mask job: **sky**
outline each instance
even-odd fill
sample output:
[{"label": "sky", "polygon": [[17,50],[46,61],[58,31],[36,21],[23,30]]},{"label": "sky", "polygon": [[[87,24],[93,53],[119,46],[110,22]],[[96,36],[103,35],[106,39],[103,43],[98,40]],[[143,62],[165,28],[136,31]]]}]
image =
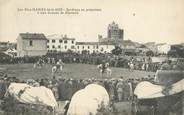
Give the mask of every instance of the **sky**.
[{"label": "sky", "polygon": [[[107,37],[107,28],[108,24],[114,21],[118,24],[120,28],[124,29],[124,39],[142,43],[150,42],[163,43],[167,43],[171,44],[180,43],[184,42],[184,4],[184,0],[0,0],[0,41],[7,41],[16,42],[16,38],[18,37],[19,33],[24,33],[28,32],[33,33],[44,33],[45,35],[58,34],[63,35],[67,34],[68,37],[74,38],[78,41],[97,41],[99,33],[102,37]],[[29,11],[18,11],[18,9],[24,9],[27,8],[60,8],[67,9],[65,8],[74,9],[101,9],[101,11],[81,12],[78,14],[37,14],[37,12]]]}]

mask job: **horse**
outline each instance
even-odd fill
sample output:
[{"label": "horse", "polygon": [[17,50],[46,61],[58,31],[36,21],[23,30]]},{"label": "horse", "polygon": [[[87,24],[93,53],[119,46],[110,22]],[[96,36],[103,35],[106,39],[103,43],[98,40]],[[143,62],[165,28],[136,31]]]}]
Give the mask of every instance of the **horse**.
[{"label": "horse", "polygon": [[38,61],[33,65],[33,68],[42,68],[42,64]]},{"label": "horse", "polygon": [[43,59],[39,59],[33,66],[35,68],[41,68],[45,65],[45,61]]},{"label": "horse", "polygon": [[54,76],[58,71],[61,72],[63,71],[63,65],[54,65],[52,68],[52,75]]},{"label": "horse", "polygon": [[100,71],[102,77],[104,72],[105,74],[106,72],[107,76],[111,76],[112,72],[112,71],[109,66],[109,63],[105,63],[104,67],[105,65],[105,67],[104,69],[102,64],[97,65],[97,67]]},{"label": "horse", "polygon": [[131,62],[128,63],[129,69],[131,71],[135,70],[134,69],[134,64]]}]

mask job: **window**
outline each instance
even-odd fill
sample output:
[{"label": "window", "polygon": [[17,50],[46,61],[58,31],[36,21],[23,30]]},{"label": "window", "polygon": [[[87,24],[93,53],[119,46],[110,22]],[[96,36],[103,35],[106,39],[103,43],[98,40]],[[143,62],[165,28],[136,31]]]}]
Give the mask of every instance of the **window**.
[{"label": "window", "polygon": [[64,43],[67,43],[67,40],[65,40]]},{"label": "window", "polygon": [[67,49],[67,46],[65,46],[65,49]]},{"label": "window", "polygon": [[58,48],[61,48],[60,44],[59,46],[58,44]]},{"label": "window", "polygon": [[53,46],[52,44],[52,48],[55,48],[54,44]]},{"label": "window", "polygon": [[97,44],[96,49],[98,49],[98,45]]},{"label": "window", "polygon": [[55,43],[55,40],[53,38],[52,43]]},{"label": "window", "polygon": [[62,43],[64,41],[60,39],[59,42],[60,43]]},{"label": "window", "polygon": [[31,39],[29,42],[29,46],[33,46],[33,41]]},{"label": "window", "polygon": [[73,44],[71,47],[71,49],[74,49],[75,48]]},{"label": "window", "polygon": [[76,47],[79,49],[79,46]]},{"label": "window", "polygon": [[46,41],[49,43],[49,40]]},{"label": "window", "polygon": [[47,48],[49,48],[49,45],[47,45]]},{"label": "window", "polygon": [[88,49],[90,49],[90,46],[88,46]]},{"label": "window", "polygon": [[82,48],[84,49],[84,45]]},{"label": "window", "polygon": [[72,39],[72,44],[74,44],[74,41]]}]

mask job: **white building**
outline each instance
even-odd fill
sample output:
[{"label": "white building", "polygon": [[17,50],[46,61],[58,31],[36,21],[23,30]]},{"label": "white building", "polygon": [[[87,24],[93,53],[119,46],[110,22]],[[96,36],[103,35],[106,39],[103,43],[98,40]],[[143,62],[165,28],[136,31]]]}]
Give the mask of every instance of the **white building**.
[{"label": "white building", "polygon": [[170,49],[171,49],[171,45],[164,43],[160,44],[157,44],[157,53],[160,54],[167,54]]},{"label": "white building", "polygon": [[65,34],[65,36],[54,34],[55,35],[51,35],[47,36],[48,41],[47,42],[47,50],[50,52],[54,51],[61,52],[67,52],[69,50],[76,51],[75,46],[75,38],[68,38]]},{"label": "white building", "polygon": [[83,53],[81,52],[85,51],[91,54],[92,53],[111,53],[111,52],[115,47],[115,45],[110,43],[104,42],[76,42],[76,49],[77,53]]},{"label": "white building", "polygon": [[47,40],[44,34],[40,33],[20,33],[17,39],[17,55],[18,57],[29,56],[39,56],[46,55],[47,51],[46,44],[47,44]]}]

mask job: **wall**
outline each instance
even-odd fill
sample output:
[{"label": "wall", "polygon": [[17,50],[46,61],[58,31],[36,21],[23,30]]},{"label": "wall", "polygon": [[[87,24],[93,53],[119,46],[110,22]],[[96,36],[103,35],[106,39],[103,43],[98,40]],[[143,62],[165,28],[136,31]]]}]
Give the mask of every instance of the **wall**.
[{"label": "wall", "polygon": [[27,39],[23,39],[19,36],[18,35],[17,42],[17,52],[18,56],[17,54],[18,57],[22,57],[26,55],[31,56],[39,56],[44,55],[47,53],[46,42],[48,41],[44,40],[32,40],[33,46],[29,46],[29,41],[31,40]]},{"label": "wall", "polygon": [[[114,45],[92,45],[85,44],[81,45],[76,45],[76,52],[80,53],[84,50],[86,50],[90,52],[88,53],[94,53],[92,52],[101,53],[111,53],[111,51],[116,47]],[[89,50],[88,48],[89,45]],[[84,49],[83,48],[84,45]],[[98,48],[96,47],[98,46]]]},{"label": "wall", "polygon": [[[49,50],[54,50],[64,52],[68,51],[69,49],[73,51],[75,51],[75,40],[67,39],[66,41],[68,42],[66,43],[63,42],[66,40],[62,39],[49,39],[49,42],[47,42],[47,46],[48,46],[50,47],[46,49]],[[52,40],[55,40],[55,43],[52,43]],[[59,40],[62,40],[62,43],[59,42]],[[53,44],[55,47],[56,48],[52,48]],[[73,46],[74,46],[74,49],[70,48]],[[67,47],[65,50],[65,45]],[[60,48],[58,47],[60,44]],[[71,42],[74,41],[74,43]]]},{"label": "wall", "polygon": [[165,45],[161,45],[157,46],[157,50],[159,50],[157,52],[161,54],[167,54],[168,52],[171,48],[171,46],[167,44],[163,44]]}]

